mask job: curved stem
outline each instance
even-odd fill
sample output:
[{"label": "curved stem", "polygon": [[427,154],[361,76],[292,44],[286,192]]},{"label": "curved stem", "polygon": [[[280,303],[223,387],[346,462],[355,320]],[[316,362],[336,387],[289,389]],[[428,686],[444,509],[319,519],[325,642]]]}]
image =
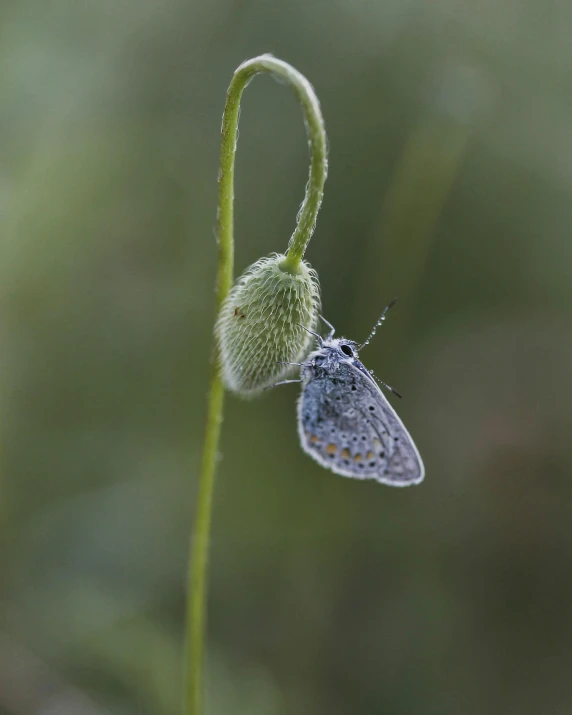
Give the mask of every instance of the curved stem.
[{"label": "curved stem", "polygon": [[[233,232],[234,170],[240,102],[243,91],[254,75],[266,71],[287,82],[293,89],[303,109],[310,149],[310,173],[305,196],[283,265],[284,270],[296,273],[314,229],[316,218],[322,199],[327,170],[327,150],[325,128],[318,101],[312,87],[305,77],[288,64],[269,55],[263,55],[245,62],[236,70],[227,93],[222,125],[217,223],[218,253],[218,271],[216,297],[216,308],[218,312],[227,296],[233,281],[234,247]],[[224,391],[215,342],[213,352],[211,381],[208,402],[208,411],[198,492],[194,529],[191,537],[186,610],[185,659],[185,714],[190,715],[203,715],[203,646],[205,629],[208,553],[215,471],[223,411]]]}]

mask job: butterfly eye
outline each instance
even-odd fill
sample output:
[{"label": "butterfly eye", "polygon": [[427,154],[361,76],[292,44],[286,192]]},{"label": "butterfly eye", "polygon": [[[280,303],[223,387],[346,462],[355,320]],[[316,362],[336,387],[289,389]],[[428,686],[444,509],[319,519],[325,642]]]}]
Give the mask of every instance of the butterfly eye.
[{"label": "butterfly eye", "polygon": [[340,349],[346,356],[353,357],[354,353],[350,346],[346,344],[340,345]]}]

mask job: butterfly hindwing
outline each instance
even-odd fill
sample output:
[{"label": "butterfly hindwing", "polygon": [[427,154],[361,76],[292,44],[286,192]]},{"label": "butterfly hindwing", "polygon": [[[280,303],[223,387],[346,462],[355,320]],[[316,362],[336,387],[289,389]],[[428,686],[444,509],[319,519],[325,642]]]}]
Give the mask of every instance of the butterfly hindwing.
[{"label": "butterfly hindwing", "polygon": [[[303,374],[304,387],[298,404],[298,425],[303,449],[322,465],[341,475],[362,479],[370,479],[396,486],[404,486],[418,483],[423,480],[424,470],[420,456],[408,432],[372,377],[358,359],[339,357],[331,360],[331,354],[322,368],[314,368]],[[319,350],[312,354],[318,358],[329,349],[327,345],[325,350]]]}]

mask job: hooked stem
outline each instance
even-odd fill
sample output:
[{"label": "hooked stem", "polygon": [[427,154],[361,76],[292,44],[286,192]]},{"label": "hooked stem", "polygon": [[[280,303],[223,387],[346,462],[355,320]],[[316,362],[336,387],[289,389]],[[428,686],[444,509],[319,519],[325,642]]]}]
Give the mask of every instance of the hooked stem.
[{"label": "hooked stem", "polygon": [[[281,267],[290,273],[298,273],[300,264],[314,229],[317,214],[321,204],[327,171],[327,149],[325,128],[318,100],[308,80],[287,63],[265,54],[245,62],[236,69],[227,93],[222,125],[217,216],[218,266],[216,294],[216,309],[218,313],[232,286],[234,263],[233,214],[234,192],[234,170],[240,102],[244,88],[257,73],[267,72],[283,80],[292,87],[303,109],[310,150],[310,172],[304,200],[298,215],[296,228],[290,240],[286,256]],[[218,356],[218,348],[215,340],[212,356],[212,368],[202,460],[198,486],[195,523],[191,536],[186,606],[184,713],[188,715],[203,715],[203,673],[208,557],[215,472],[223,414],[224,390]]]}]

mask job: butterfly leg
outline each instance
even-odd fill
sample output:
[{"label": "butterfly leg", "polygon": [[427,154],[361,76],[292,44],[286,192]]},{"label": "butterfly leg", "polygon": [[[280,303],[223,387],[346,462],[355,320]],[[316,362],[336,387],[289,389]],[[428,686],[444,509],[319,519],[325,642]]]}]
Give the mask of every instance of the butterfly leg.
[{"label": "butterfly leg", "polygon": [[315,332],[298,323],[295,324],[302,328],[307,332],[315,337],[320,345],[321,347],[323,344],[323,340],[322,336]]},{"label": "butterfly leg", "polygon": [[329,321],[328,321],[321,315],[319,315],[320,318],[330,330],[330,332],[326,338],[326,340],[330,340],[334,337],[335,329]]},{"label": "butterfly leg", "polygon": [[284,380],[264,388],[264,390],[267,390],[272,389],[278,386],[287,384],[296,383],[301,383],[302,381],[303,380],[287,379],[289,380]]}]

